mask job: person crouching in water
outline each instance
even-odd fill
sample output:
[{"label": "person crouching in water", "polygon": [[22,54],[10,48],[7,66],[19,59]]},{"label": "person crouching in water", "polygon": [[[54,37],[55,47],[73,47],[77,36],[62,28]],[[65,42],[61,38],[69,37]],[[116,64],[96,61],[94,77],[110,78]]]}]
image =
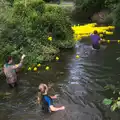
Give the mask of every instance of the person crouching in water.
[{"label": "person crouching in water", "polygon": [[17,86],[17,77],[16,70],[22,67],[23,62],[25,55],[22,55],[20,63],[16,65],[13,65],[13,60],[11,56],[9,58],[8,56],[5,62],[6,62],[4,65],[3,70],[6,77],[6,80],[8,84],[11,88],[13,88]]},{"label": "person crouching in water", "polygon": [[90,35],[90,37],[92,41],[92,47],[97,50],[101,49],[100,48],[100,43],[101,39],[100,36],[99,36],[97,31],[95,30],[93,34]]},{"label": "person crouching in water", "polygon": [[49,88],[48,87],[46,84],[40,84],[39,87],[38,96],[37,100],[39,105],[41,102],[43,112],[48,113],[48,112],[52,112],[62,110],[66,109],[65,108],[64,106],[59,107],[55,107],[53,104],[53,99],[56,99],[57,97],[57,95],[53,96],[49,96],[48,93]]}]

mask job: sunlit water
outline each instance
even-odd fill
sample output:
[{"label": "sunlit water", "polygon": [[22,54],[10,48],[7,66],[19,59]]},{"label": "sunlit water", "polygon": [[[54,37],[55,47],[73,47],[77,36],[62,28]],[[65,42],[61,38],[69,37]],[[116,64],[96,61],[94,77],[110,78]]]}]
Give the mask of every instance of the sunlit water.
[{"label": "sunlit water", "polygon": [[[54,61],[49,63],[45,63],[45,65],[49,65],[51,69],[48,71],[46,71],[42,68],[40,68],[39,72],[30,72],[20,75],[19,87],[13,90],[9,89],[4,79],[1,78],[0,83],[0,92],[9,92],[13,94],[4,98],[0,97],[0,120],[120,120],[120,116],[119,112],[111,112],[109,107],[103,105],[102,102],[105,97],[111,98],[113,96],[112,92],[108,91],[104,91],[104,87],[108,84],[112,84],[118,87],[120,86],[119,79],[120,81],[120,63],[115,59],[120,56],[120,45],[116,44],[112,44],[103,46],[99,52],[92,50],[91,45],[86,43],[82,43],[78,42],[73,50],[63,50],[60,55],[60,61]],[[41,106],[36,104],[36,97],[38,86],[41,82],[47,83],[50,82],[55,84],[52,90],[51,88],[50,94],[60,94],[60,97],[55,102],[56,105],[63,105],[67,108],[65,111],[61,111],[50,114],[43,114],[41,111]],[[77,53],[81,57],[77,59],[76,58]]]}]

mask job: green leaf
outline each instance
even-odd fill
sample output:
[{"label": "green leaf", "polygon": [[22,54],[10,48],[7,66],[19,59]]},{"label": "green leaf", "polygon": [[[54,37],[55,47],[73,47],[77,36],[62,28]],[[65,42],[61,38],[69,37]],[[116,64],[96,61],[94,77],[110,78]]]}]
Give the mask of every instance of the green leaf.
[{"label": "green leaf", "polygon": [[103,104],[105,105],[109,105],[113,102],[111,101],[113,100],[105,98],[103,101]]},{"label": "green leaf", "polygon": [[118,97],[118,100],[120,100],[120,97]]},{"label": "green leaf", "polygon": [[111,111],[115,111],[117,107],[118,107],[116,103],[114,103],[111,107]]},{"label": "green leaf", "polygon": [[117,107],[120,108],[120,101],[117,101]]}]

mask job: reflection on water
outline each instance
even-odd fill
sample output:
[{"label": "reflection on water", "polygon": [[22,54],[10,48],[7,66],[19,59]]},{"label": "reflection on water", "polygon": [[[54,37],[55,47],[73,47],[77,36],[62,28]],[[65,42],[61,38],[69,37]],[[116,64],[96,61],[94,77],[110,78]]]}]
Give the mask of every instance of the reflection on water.
[{"label": "reflection on water", "polygon": [[[41,68],[38,73],[29,73],[21,74],[20,84],[18,88],[13,90],[9,89],[3,79],[0,82],[0,92],[9,92],[13,93],[9,96],[3,97],[0,98],[0,120],[119,120],[120,116],[118,112],[110,112],[109,107],[102,105],[102,100],[106,97],[112,97],[111,92],[104,92],[104,87],[108,84],[116,84],[116,82],[119,87],[119,70],[120,64],[116,60],[117,57],[119,57],[120,50],[119,45],[115,45],[103,46],[102,49],[98,52],[92,50],[90,45],[83,43],[78,42],[74,50],[63,51],[60,56],[60,61],[56,62],[54,61],[48,64],[51,68],[51,71],[46,71]],[[38,84],[42,82],[46,83],[51,82],[55,84],[53,88],[50,92],[52,94],[60,94],[60,98],[54,102],[57,106],[62,104],[66,106],[66,109],[67,110],[45,115],[42,113],[40,108],[41,106],[36,104],[36,96]],[[80,58],[76,60],[76,54],[80,56]]]}]

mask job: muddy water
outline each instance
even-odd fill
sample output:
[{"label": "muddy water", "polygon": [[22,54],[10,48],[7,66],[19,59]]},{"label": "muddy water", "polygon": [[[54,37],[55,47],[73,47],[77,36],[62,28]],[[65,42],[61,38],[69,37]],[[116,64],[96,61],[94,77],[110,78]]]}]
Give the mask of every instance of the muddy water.
[{"label": "muddy water", "polygon": [[[91,45],[87,43],[82,43],[78,42],[73,50],[63,50],[61,54],[59,55],[60,59],[59,61],[54,61],[49,63],[45,63],[45,64],[38,72],[31,72],[25,73],[20,75],[19,86],[17,89],[12,90],[8,88],[4,79],[1,78],[0,83],[0,91],[4,93],[5,92],[9,92],[12,94],[4,97],[0,97],[0,120],[120,120],[120,114],[117,112],[111,112],[110,109],[102,104],[102,100],[106,97],[111,98],[113,95],[112,91],[104,91],[104,87],[108,84],[116,85],[118,88],[120,85],[119,81],[120,79],[120,63],[116,61],[116,58],[120,56],[120,47],[118,44],[102,46],[101,50],[98,52],[91,49]],[[62,104],[66,106],[66,110],[50,114],[43,114],[41,111],[41,106],[36,104],[36,96],[38,85],[42,82],[47,83],[49,82],[54,83],[53,89],[50,90],[50,94],[59,94],[60,96],[55,102],[56,105],[60,105]],[[45,71],[44,69],[45,65],[50,65],[50,71]],[[77,54],[81,57],[76,60],[76,54]]]}]

